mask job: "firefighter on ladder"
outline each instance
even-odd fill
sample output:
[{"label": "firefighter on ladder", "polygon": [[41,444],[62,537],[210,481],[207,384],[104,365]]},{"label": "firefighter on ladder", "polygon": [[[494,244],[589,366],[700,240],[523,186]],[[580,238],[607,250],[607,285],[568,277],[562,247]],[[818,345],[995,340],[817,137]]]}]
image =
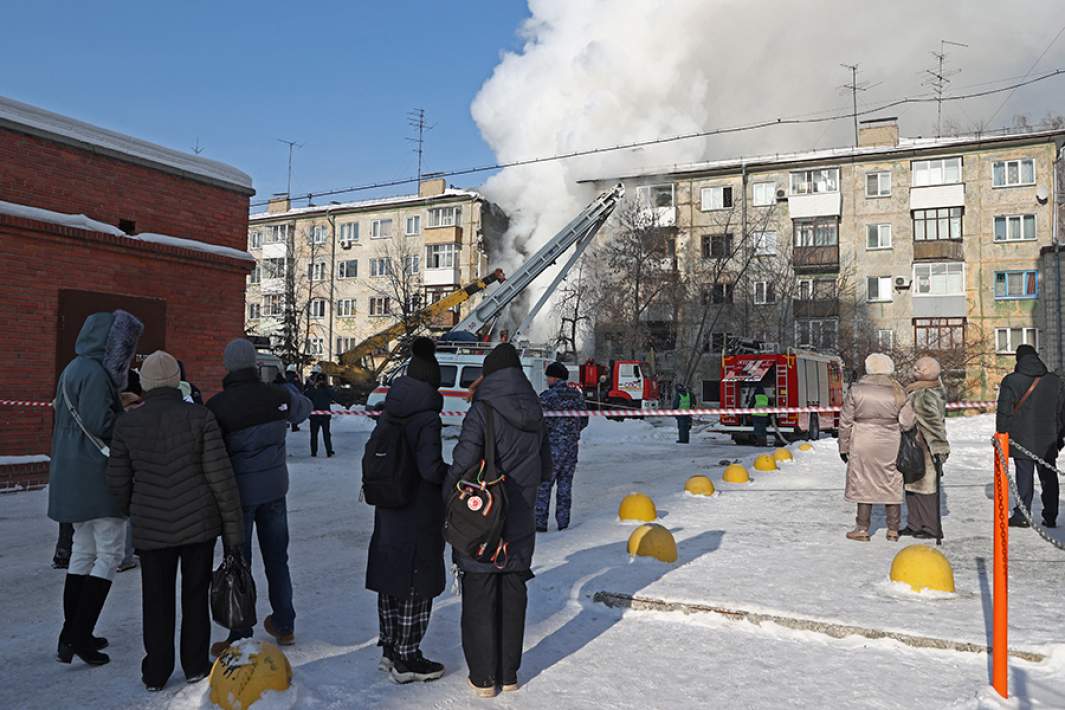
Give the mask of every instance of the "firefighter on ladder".
[{"label": "firefighter on ladder", "polygon": [[[756,446],[763,447],[768,446],[767,435],[768,420],[769,418],[768,414],[752,414],[754,442]],[[769,408],[769,398],[761,384],[758,384],[754,392],[753,403],[753,408]]]}]

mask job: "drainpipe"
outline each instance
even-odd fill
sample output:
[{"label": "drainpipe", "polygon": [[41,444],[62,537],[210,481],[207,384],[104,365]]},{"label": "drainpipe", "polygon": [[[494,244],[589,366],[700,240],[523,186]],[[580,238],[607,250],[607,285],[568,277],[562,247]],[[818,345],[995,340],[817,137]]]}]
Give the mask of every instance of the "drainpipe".
[{"label": "drainpipe", "polygon": [[333,350],[334,340],[335,292],[335,264],[336,234],[335,217],[329,208],[326,212],[326,217],[330,225],[331,252],[329,297],[328,352],[330,361],[335,361]]},{"label": "drainpipe", "polygon": [[[753,244],[747,242],[748,234],[748,202],[747,198],[748,176],[745,160],[741,164],[741,242],[747,244],[747,249],[753,252],[754,248]],[[746,274],[747,270],[745,267],[742,287],[744,291],[743,299],[744,309],[744,334],[750,336],[750,301],[752,296]],[[748,260],[753,259],[753,254],[748,253],[743,256]]]},{"label": "drainpipe", "polygon": [[1063,366],[1063,341],[1065,337],[1063,333],[1062,292],[1061,244],[1059,237],[1059,200],[1057,183],[1058,179],[1057,173],[1061,163],[1062,148],[1058,147],[1054,168],[1052,172],[1052,188],[1051,193],[1053,241],[1054,245],[1056,278],[1056,291],[1055,296],[1057,336],[1057,369],[1061,370]]}]

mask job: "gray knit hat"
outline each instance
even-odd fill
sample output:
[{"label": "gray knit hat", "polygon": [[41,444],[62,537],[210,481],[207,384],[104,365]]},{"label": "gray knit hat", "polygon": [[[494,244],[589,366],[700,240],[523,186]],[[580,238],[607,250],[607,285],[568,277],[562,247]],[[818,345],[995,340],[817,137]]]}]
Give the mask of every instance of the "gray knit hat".
[{"label": "gray knit hat", "polygon": [[224,366],[227,372],[232,372],[243,369],[252,368],[256,367],[256,351],[255,347],[249,340],[242,338],[238,338],[229,342],[225,348],[223,358]]},{"label": "gray knit hat", "polygon": [[144,360],[140,367],[140,380],[142,389],[146,392],[155,389],[163,387],[178,388],[181,379],[179,366],[176,359],[166,351],[155,351]]}]

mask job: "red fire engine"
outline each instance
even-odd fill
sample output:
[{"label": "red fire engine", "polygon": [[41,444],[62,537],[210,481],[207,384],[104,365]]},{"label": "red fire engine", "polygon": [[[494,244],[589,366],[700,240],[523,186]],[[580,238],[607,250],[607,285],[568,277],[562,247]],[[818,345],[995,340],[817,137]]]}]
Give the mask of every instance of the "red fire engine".
[{"label": "red fire engine", "polygon": [[[753,408],[756,394],[763,393],[768,397],[770,407],[842,407],[844,393],[843,362],[838,356],[790,349],[785,353],[754,353],[727,355],[722,360],[721,404],[723,408]],[[772,438],[776,433],[788,440],[803,438],[817,439],[822,432],[837,433],[839,424],[838,413],[799,413],[769,415],[768,433]],[[721,415],[720,420],[721,430],[732,433],[732,438],[738,443],[749,443],[753,438],[752,414],[739,415]]]},{"label": "red fire engine", "polygon": [[647,365],[636,360],[611,360],[609,366],[599,364],[592,360],[588,360],[579,367],[579,380],[582,391],[591,408],[629,408],[634,409],[658,406],[659,394],[657,380],[650,375]]}]

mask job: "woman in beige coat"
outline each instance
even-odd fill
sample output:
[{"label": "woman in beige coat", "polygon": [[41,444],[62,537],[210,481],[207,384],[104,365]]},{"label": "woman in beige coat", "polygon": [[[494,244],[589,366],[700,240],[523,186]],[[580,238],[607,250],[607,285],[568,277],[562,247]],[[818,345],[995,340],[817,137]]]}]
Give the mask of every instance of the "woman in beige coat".
[{"label": "woman in beige coat", "polygon": [[867,541],[873,504],[885,504],[888,531],[887,540],[898,541],[903,495],[903,477],[896,467],[902,427],[913,427],[912,410],[907,406],[905,390],[893,377],[894,364],[887,355],[875,353],[868,356],[865,362],[866,374],[848,390],[841,414],[839,436],[839,455],[847,465],[845,500],[857,503],[856,528],[846,534],[850,540]]},{"label": "woman in beige coat", "polygon": [[941,467],[951,453],[945,429],[946,397],[940,376],[941,367],[937,360],[927,355],[916,360],[913,371],[914,381],[906,387],[909,407],[912,411],[919,434],[918,440],[924,453],[925,469],[923,477],[913,483],[905,485],[907,512],[907,526],[899,533],[925,539],[942,537],[940,521],[936,507],[938,502],[936,459]]}]

